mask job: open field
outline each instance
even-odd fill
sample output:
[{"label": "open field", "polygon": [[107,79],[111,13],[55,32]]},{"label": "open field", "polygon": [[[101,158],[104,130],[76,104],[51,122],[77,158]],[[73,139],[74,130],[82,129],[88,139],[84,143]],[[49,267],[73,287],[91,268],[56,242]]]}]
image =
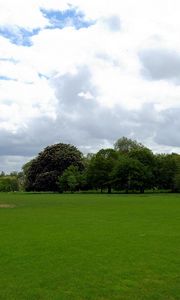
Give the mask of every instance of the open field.
[{"label": "open field", "polygon": [[167,300],[180,299],[180,195],[176,194],[132,195],[64,195],[42,194],[2,194],[0,196],[0,300],[51,300],[113,300],[118,299],[127,300],[132,299],[142,300]]}]

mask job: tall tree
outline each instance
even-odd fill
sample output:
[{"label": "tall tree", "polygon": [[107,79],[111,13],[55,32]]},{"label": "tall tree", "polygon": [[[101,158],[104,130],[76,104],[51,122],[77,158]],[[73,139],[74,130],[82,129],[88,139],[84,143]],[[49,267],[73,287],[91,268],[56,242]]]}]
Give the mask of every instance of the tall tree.
[{"label": "tall tree", "polygon": [[155,157],[155,162],[156,160],[155,167],[155,186],[159,189],[168,189],[173,191],[174,189],[174,183],[176,171],[176,162],[174,156],[171,154],[157,154]]},{"label": "tall tree", "polygon": [[27,170],[27,174],[26,179],[27,183],[26,186],[26,190],[32,190],[37,191],[41,190],[52,191],[58,191],[58,183],[57,185],[58,177],[71,165],[76,166],[79,170],[83,170],[83,164],[82,153],[75,147],[71,145],[67,144],[60,143],[50,146],[46,147],[31,163]]},{"label": "tall tree", "polygon": [[137,159],[131,158],[126,155],[121,155],[119,158],[118,162],[115,167],[112,173],[113,183],[114,181],[114,187],[118,190],[125,190],[127,194],[130,190],[139,190],[140,192],[144,192],[144,191],[145,169],[143,164],[139,161]]},{"label": "tall tree", "polygon": [[116,141],[114,145],[114,149],[119,152],[124,154],[128,154],[130,151],[140,149],[138,148],[143,148],[144,146],[140,143],[139,143],[135,140],[130,139],[125,137],[123,137],[121,138]]},{"label": "tall tree", "polygon": [[176,154],[173,154],[173,157],[175,162],[176,168],[175,166],[174,182],[174,191],[176,192],[180,192],[180,155]]},{"label": "tall tree", "polygon": [[144,176],[143,185],[144,189],[148,188],[150,189],[154,187],[155,183],[154,173],[155,165],[155,157],[152,151],[149,149],[145,147],[141,147],[134,149],[129,153],[129,157],[133,158],[137,160],[143,165],[144,173],[145,173]]},{"label": "tall tree", "polygon": [[81,174],[78,169],[78,168],[72,165],[71,165],[63,172],[62,176],[59,176],[58,179],[59,190],[62,192],[65,191],[69,191],[73,192],[79,188],[81,184]]},{"label": "tall tree", "polygon": [[4,192],[17,191],[19,190],[18,180],[16,176],[13,176],[7,175],[3,177],[2,175],[0,178],[0,191]]},{"label": "tall tree", "polygon": [[95,188],[100,188],[102,192],[103,187],[108,189],[108,193],[111,193],[112,182],[111,178],[111,174],[114,167],[117,161],[118,157],[118,155],[116,151],[112,149],[101,149],[97,154],[93,156],[90,162],[88,169],[88,178],[92,184]]}]

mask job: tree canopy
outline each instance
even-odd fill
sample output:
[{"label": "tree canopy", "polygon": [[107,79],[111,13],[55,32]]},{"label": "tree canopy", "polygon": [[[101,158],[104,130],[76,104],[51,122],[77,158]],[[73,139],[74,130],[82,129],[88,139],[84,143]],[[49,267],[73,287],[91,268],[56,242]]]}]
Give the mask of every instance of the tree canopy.
[{"label": "tree canopy", "polygon": [[[27,163],[23,167],[23,172],[17,174],[13,173],[12,175],[17,178],[19,187],[23,185],[27,191],[57,191],[61,192],[65,191],[96,190],[106,190],[109,194],[113,188],[114,191],[122,191],[126,192],[133,191],[138,191],[142,193],[146,190],[157,190],[180,191],[180,155],[174,153],[170,154],[155,154],[149,149],[136,141],[122,136],[115,144],[114,148],[102,149],[95,153],[91,153],[84,156],[75,146],[67,144],[60,143],[46,147],[43,151],[39,153],[37,157]],[[4,173],[2,173],[0,178],[4,178]]]},{"label": "tree canopy", "polygon": [[119,139],[115,142],[114,147],[114,149],[119,152],[126,154],[128,154],[130,151],[139,149],[145,147],[140,143],[139,143],[135,140],[130,139],[125,137],[123,137]]},{"label": "tree canopy", "polygon": [[83,161],[82,154],[75,146],[67,144],[60,143],[50,146],[46,147],[36,158],[32,160],[30,164],[26,170],[27,171],[26,178],[26,190],[43,191],[58,191],[59,188],[57,183],[58,181],[58,177],[62,175],[65,170],[71,165],[76,166],[79,170],[83,170]]}]

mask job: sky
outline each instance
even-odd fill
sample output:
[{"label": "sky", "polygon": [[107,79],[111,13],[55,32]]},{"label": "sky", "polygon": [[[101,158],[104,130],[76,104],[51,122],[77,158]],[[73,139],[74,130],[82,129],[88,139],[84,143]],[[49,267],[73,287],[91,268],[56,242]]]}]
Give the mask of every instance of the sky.
[{"label": "sky", "polygon": [[156,152],[180,152],[180,20],[179,16],[180,4],[179,0],[102,0],[27,0],[0,0],[0,171],[10,172],[21,169],[22,165],[37,155],[46,146],[61,142],[75,145],[84,153],[94,152],[102,148],[112,147],[115,141],[122,136],[137,140]]}]

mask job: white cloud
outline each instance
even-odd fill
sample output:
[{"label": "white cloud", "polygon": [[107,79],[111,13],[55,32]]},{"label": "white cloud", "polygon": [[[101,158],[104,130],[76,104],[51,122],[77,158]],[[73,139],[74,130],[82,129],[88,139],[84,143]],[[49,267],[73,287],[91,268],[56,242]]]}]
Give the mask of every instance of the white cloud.
[{"label": "white cloud", "polygon": [[[123,1],[119,0],[90,1],[78,0],[61,1],[57,0],[5,0],[0,0],[0,28],[8,28],[12,31],[23,29],[30,31],[36,28],[42,29],[31,38],[32,45],[28,47],[11,43],[7,37],[0,36],[0,79],[13,79],[11,80],[0,80],[0,117],[1,143],[9,145],[11,137],[13,142],[21,140],[19,144],[22,150],[14,146],[14,155],[25,155],[31,156],[49,143],[57,142],[59,139],[74,143],[82,149],[97,149],[98,145],[110,145],[118,136],[127,135],[136,138],[157,150],[168,151],[180,146],[176,132],[180,124],[178,120],[168,127],[164,124],[170,124],[170,119],[176,118],[179,111],[180,104],[179,100],[180,90],[179,80],[174,80],[178,75],[178,68],[171,69],[172,63],[177,66],[180,55],[180,47],[177,42],[179,37],[180,25],[179,11],[180,3],[176,0],[154,0],[150,1],[140,0],[136,1],[132,0]],[[41,9],[62,11],[73,7],[85,14],[85,19],[95,21],[93,25],[78,30],[71,25],[63,28],[48,29],[49,20],[42,14]],[[152,78],[144,77],[143,68],[150,74]],[[28,138],[29,152],[23,147],[23,143],[27,143]],[[164,54],[159,53],[153,49],[162,49]],[[162,138],[161,134],[165,135],[167,129],[167,138]],[[164,63],[158,61],[164,56]],[[35,145],[30,148],[30,143]],[[80,116],[81,111],[84,117]]]},{"label": "white cloud", "polygon": [[47,20],[45,19],[39,9],[40,7],[37,2],[36,0],[25,1],[21,0],[14,0],[16,1],[10,0],[0,0],[0,26],[13,26],[22,27],[26,29],[32,30],[33,28],[42,27],[43,27],[48,24]]}]

